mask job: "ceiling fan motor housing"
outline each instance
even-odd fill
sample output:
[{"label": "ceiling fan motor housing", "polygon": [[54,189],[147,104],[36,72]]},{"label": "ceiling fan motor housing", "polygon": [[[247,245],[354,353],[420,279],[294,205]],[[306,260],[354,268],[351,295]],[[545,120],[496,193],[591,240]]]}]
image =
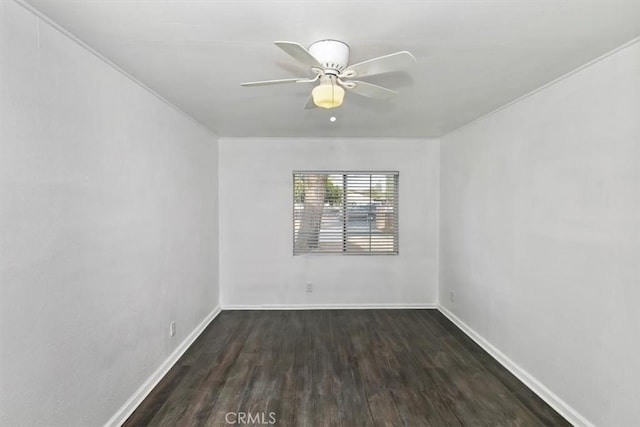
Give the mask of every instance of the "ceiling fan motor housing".
[{"label": "ceiling fan motor housing", "polygon": [[349,58],[349,47],[347,44],[337,40],[328,39],[317,41],[310,45],[308,50],[310,54],[320,62],[325,68],[326,73],[338,75],[347,67]]}]

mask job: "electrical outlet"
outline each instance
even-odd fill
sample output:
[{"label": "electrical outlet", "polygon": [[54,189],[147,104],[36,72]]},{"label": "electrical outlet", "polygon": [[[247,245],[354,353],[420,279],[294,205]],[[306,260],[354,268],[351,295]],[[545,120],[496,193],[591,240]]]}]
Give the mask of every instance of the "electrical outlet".
[{"label": "electrical outlet", "polygon": [[307,282],[305,286],[305,291],[311,293],[309,292],[313,292],[313,284],[311,282]]},{"label": "electrical outlet", "polygon": [[169,327],[169,332],[171,337],[175,336],[176,330],[176,323],[175,321],[171,321]]},{"label": "electrical outlet", "polygon": [[450,291],[450,302],[455,302],[455,295],[454,291]]}]

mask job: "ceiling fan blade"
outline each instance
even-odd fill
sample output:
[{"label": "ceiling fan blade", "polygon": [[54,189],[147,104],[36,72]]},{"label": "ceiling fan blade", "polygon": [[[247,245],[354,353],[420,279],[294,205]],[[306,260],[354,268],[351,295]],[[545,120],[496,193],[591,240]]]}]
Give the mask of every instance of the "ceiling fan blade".
[{"label": "ceiling fan blade", "polygon": [[305,106],[304,109],[312,109],[317,108],[317,107],[314,102],[312,97],[311,94],[308,98]]},{"label": "ceiling fan blade", "polygon": [[308,50],[298,43],[285,41],[276,41],[275,44],[284,51],[299,62],[304,65],[308,67],[314,67],[320,69],[324,68],[320,62],[308,52]]},{"label": "ceiling fan blade", "polygon": [[380,86],[365,82],[359,81],[348,81],[343,83],[342,83],[345,88],[349,91],[357,94],[363,96],[371,98],[380,99],[388,99],[392,97],[397,94],[397,92]]},{"label": "ceiling fan blade", "polygon": [[272,80],[260,81],[241,83],[241,86],[247,87],[258,86],[274,85],[288,83],[305,82],[309,79],[301,78],[291,78],[289,79],[284,79]]},{"label": "ceiling fan blade", "polygon": [[341,73],[340,77],[345,77],[349,78],[370,76],[404,69],[410,66],[416,62],[414,57],[409,51],[402,51],[375,58],[352,65],[348,67]]}]

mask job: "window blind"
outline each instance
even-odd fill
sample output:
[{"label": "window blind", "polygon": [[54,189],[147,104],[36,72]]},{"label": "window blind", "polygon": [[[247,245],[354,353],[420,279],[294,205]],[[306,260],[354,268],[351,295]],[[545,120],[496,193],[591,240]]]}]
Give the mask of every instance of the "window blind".
[{"label": "window blind", "polygon": [[293,255],[313,253],[352,254],[398,254],[398,172],[295,171],[293,175],[293,202],[294,206],[293,219]]}]

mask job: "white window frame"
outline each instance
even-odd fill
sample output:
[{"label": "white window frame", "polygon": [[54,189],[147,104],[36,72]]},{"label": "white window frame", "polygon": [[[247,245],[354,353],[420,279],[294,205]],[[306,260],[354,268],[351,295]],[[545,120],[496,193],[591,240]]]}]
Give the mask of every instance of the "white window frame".
[{"label": "white window frame", "polygon": [[[399,255],[399,171],[377,171],[373,170],[361,171],[327,170],[297,170],[292,172],[292,250],[294,256],[307,255],[375,255],[379,256],[388,255]],[[373,177],[371,176],[385,175],[393,177],[392,202],[391,208],[392,215],[390,215],[392,227],[390,232],[384,234],[393,236],[392,248],[381,250],[374,250],[371,242],[373,230],[369,224],[369,245],[368,250],[355,250],[348,246],[349,235],[348,228],[348,217],[347,191],[343,191],[343,198],[341,210],[343,228],[342,235],[342,245],[340,249],[330,250],[317,248],[319,250],[305,250],[297,247],[296,236],[296,221],[301,221],[300,214],[297,210],[296,205],[296,178],[302,175],[343,175],[343,186],[347,185],[347,176],[359,175]],[[372,185],[369,183],[369,206],[373,205]],[[323,206],[323,216],[325,211]]]}]

